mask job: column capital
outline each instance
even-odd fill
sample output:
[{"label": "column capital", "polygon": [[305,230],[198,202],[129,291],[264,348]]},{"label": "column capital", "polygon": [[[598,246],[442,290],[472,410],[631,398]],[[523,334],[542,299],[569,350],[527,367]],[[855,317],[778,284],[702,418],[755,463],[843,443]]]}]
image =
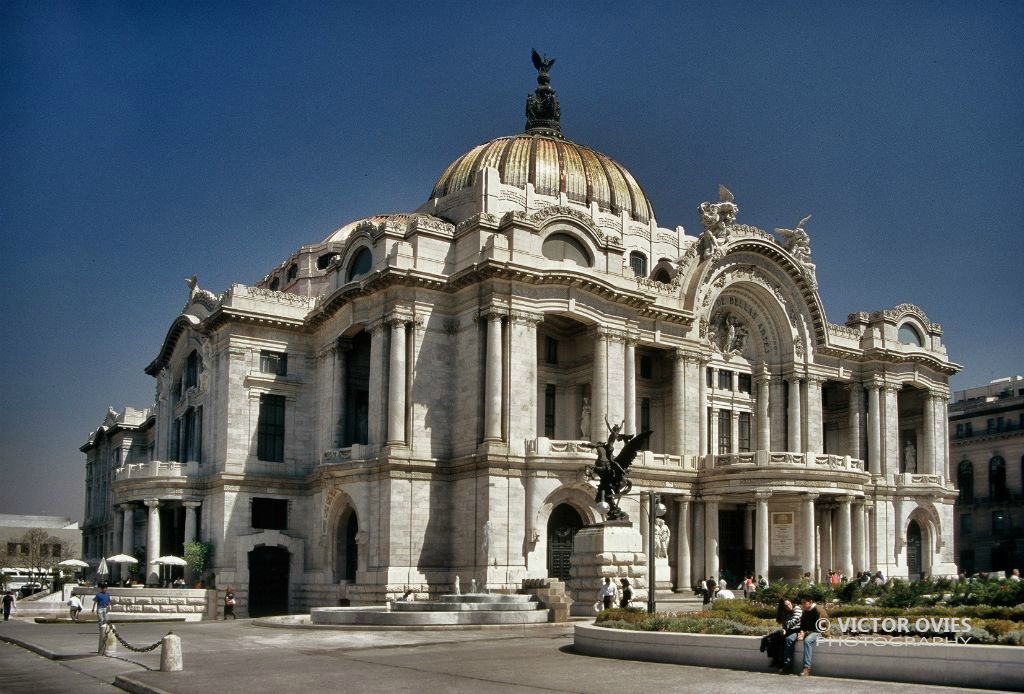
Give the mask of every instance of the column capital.
[{"label": "column capital", "polygon": [[542,313],[531,312],[522,310],[513,310],[509,312],[509,319],[512,323],[536,326],[544,320],[544,314]]},{"label": "column capital", "polygon": [[772,490],[755,490],[754,497],[756,501],[764,501],[772,496]]},{"label": "column capital", "polygon": [[123,511],[132,511],[137,508],[136,504],[132,503],[124,503],[122,504],[118,504],[118,508]]},{"label": "column capital", "polygon": [[806,492],[800,494],[801,500],[805,502],[812,502],[819,498],[819,494],[815,492]]},{"label": "column capital", "polygon": [[201,507],[201,502],[194,500],[183,500],[182,505],[187,509],[195,509]]},{"label": "column capital", "polygon": [[694,498],[693,496],[687,493],[677,494],[673,495],[673,499],[677,504],[681,506],[684,504],[691,502]]},{"label": "column capital", "polygon": [[843,505],[849,505],[853,501],[855,497],[851,495],[842,495],[834,497],[835,501]]},{"label": "column capital", "polygon": [[154,509],[159,507],[161,503],[161,500],[157,498],[150,498],[144,500],[144,504],[151,509]]},{"label": "column capital", "polygon": [[903,384],[899,383],[894,384],[892,383],[886,383],[883,387],[887,393],[897,394],[903,388]]},{"label": "column capital", "polygon": [[842,384],[842,388],[847,391],[855,394],[859,393],[864,390],[864,386],[861,382],[855,381],[850,381]]},{"label": "column capital", "polygon": [[385,319],[381,318],[371,322],[366,327],[366,331],[370,333],[372,338],[377,338],[382,334],[385,324]]},{"label": "column capital", "polygon": [[719,495],[704,495],[702,498],[703,501],[707,503],[717,503],[723,500],[723,496]]},{"label": "column capital", "polygon": [[784,380],[791,384],[795,383],[798,384],[806,378],[803,375],[795,372],[790,372],[783,375]]},{"label": "column capital", "polygon": [[383,319],[385,323],[392,327],[404,326],[406,323],[411,322],[413,318],[412,315],[405,311],[401,310],[393,310],[385,315]]},{"label": "column capital", "polygon": [[874,377],[865,381],[863,385],[867,390],[876,392],[880,391],[884,384],[880,379]]},{"label": "column capital", "polygon": [[930,400],[937,403],[944,403],[948,402],[949,396],[949,392],[947,391],[933,389],[929,389],[925,395],[926,399]]},{"label": "column capital", "polygon": [[624,331],[604,326],[596,326],[591,332],[594,338],[606,341],[625,342],[627,334]]},{"label": "column capital", "polygon": [[819,387],[828,381],[827,377],[815,374],[809,374],[804,378],[807,382],[808,386],[817,386]]}]

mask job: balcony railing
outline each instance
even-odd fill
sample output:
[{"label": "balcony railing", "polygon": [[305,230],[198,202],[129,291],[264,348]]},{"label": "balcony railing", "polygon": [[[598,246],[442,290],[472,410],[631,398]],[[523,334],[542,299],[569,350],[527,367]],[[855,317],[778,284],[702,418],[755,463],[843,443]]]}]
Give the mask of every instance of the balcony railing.
[{"label": "balcony railing", "polygon": [[801,468],[815,470],[832,470],[865,473],[864,462],[859,459],[841,455],[776,451],[758,451],[728,454],[708,455],[702,457],[701,469],[708,469],[738,467],[756,468],[760,467]]},{"label": "balcony railing", "polygon": [[169,478],[195,476],[199,471],[199,463],[195,461],[184,463],[173,461],[164,462],[155,460],[143,463],[126,464],[115,470],[115,481],[131,479],[165,477]]}]

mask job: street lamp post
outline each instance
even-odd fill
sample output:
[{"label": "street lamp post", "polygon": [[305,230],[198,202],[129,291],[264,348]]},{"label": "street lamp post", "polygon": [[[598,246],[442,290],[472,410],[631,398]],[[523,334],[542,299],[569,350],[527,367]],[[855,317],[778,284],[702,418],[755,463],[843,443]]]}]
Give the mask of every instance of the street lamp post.
[{"label": "street lamp post", "polygon": [[655,594],[656,588],[656,522],[657,518],[664,515],[668,509],[661,503],[660,494],[653,492],[647,492],[648,498],[648,559],[649,577],[647,610],[649,614],[654,614],[656,606],[656,598]]}]

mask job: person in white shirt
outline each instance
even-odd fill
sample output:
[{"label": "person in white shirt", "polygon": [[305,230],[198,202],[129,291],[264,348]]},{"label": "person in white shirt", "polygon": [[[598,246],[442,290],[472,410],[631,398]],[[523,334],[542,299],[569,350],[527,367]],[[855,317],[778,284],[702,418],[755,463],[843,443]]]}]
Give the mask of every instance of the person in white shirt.
[{"label": "person in white shirt", "polygon": [[73,621],[78,621],[78,617],[83,607],[81,600],[77,595],[72,595],[67,602],[70,612],[70,616]]},{"label": "person in white shirt", "polygon": [[614,608],[617,594],[617,588],[611,581],[610,577],[605,577],[604,582],[599,590],[598,597],[599,601],[605,610]]}]

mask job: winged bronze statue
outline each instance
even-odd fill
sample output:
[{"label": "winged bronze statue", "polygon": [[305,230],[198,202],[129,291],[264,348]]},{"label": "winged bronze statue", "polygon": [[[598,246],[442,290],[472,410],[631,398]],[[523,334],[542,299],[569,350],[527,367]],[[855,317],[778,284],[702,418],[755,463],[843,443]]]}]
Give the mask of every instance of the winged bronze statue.
[{"label": "winged bronze statue", "polygon": [[532,59],[534,67],[542,74],[547,74],[555,62],[555,58],[547,59],[546,57],[542,58],[540,54],[534,49],[532,51]]},{"label": "winged bronze statue", "polygon": [[[586,447],[595,449],[597,453],[597,460],[594,465],[585,467],[585,473],[589,479],[598,479],[598,487],[594,503],[606,502],[610,507],[606,515],[607,520],[629,520],[628,516],[619,506],[620,499],[632,489],[632,484],[628,477],[628,470],[638,452],[645,449],[648,445],[652,430],[645,430],[638,434],[621,434],[621,424],[611,425],[606,416],[605,421],[609,431],[608,441],[582,444]],[[625,442],[622,448],[616,455],[613,450],[617,441]]]}]

